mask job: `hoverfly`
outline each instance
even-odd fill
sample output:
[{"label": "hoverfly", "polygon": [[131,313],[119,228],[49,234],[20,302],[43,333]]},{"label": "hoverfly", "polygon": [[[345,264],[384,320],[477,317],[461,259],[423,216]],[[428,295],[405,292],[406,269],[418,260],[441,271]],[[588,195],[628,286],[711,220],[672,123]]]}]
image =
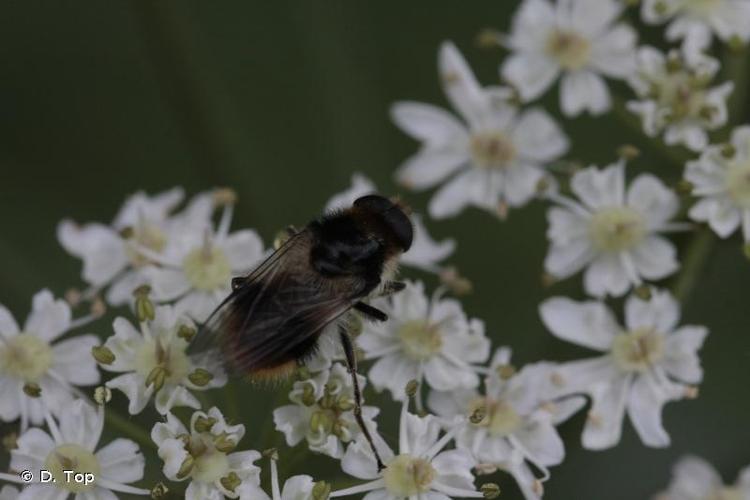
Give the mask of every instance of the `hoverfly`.
[{"label": "hoverfly", "polygon": [[336,327],[353,382],[354,396],[354,415],[375,456],[379,470],[384,467],[361,414],[361,395],[357,377],[357,362],[352,338],[347,329],[346,315],[353,310],[372,321],[387,321],[387,314],[365,302],[368,297],[393,293],[405,288],[402,282],[392,281],[398,257],[410,248],[413,236],[412,224],[403,205],[381,196],[373,194],[358,198],[350,208],[325,214],[299,231],[289,230],[289,238],[260,265],[246,276],[233,278],[231,293],[210,316],[197,335],[191,350],[210,350],[217,354],[232,374],[252,378],[272,378],[287,375],[316,352],[319,338],[328,327]]}]

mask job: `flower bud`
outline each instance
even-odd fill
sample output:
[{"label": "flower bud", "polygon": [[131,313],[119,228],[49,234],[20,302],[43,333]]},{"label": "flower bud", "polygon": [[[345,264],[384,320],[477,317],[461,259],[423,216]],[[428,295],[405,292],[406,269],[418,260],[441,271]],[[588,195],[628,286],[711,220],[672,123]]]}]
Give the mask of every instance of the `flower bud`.
[{"label": "flower bud", "polygon": [[503,364],[505,365],[500,365],[496,367],[496,372],[499,378],[503,380],[507,380],[511,378],[515,375],[517,371],[514,365],[510,364]]},{"label": "flower bud", "polygon": [[181,325],[178,330],[177,335],[179,338],[183,338],[186,342],[190,343],[197,333],[196,329],[191,327],[187,325]]},{"label": "flower bud", "polygon": [[225,489],[233,493],[234,493],[236,488],[240,485],[242,481],[234,471],[232,471],[226,476],[221,478],[220,482]]},{"label": "flower bud", "polygon": [[110,365],[114,362],[116,358],[114,354],[108,347],[104,346],[93,346],[92,349],[92,355],[98,363],[105,365]]},{"label": "flower bud", "polygon": [[197,368],[192,372],[188,376],[189,381],[196,386],[203,387],[207,385],[214,377],[212,373],[202,368]]},{"label": "flower bud", "polygon": [[18,438],[18,433],[12,432],[2,437],[2,445],[5,450],[9,452],[18,448],[17,440]]},{"label": "flower bud", "polygon": [[102,406],[109,402],[112,397],[112,392],[108,387],[104,386],[99,386],[94,390],[94,394],[93,398],[96,403]]},{"label": "flower bud", "polygon": [[317,400],[315,393],[315,390],[312,384],[306,383],[308,384],[304,384],[301,400],[305,406],[312,406],[316,404]]},{"label": "flower bud", "polygon": [[195,431],[201,433],[210,432],[212,428],[217,421],[217,419],[213,417],[207,417],[199,416],[195,421],[193,425]]},{"label": "flower bud", "polygon": [[166,497],[169,491],[168,487],[161,482],[158,482],[151,490],[150,497],[155,500],[160,500]]},{"label": "flower bud", "polygon": [[177,479],[182,479],[186,477],[191,473],[195,463],[193,456],[188,454],[184,461],[182,463],[176,475]]},{"label": "flower bud", "polygon": [[630,144],[626,144],[621,146],[617,149],[617,153],[619,157],[623,159],[628,161],[633,160],[639,156],[640,156],[640,150],[636,147]]},{"label": "flower bud", "polygon": [[313,500],[328,500],[329,496],[331,492],[331,485],[323,481],[319,481],[314,484],[311,494]]},{"label": "flower bud", "polygon": [[163,386],[166,380],[167,375],[167,371],[163,366],[158,366],[152,369],[145,381],[145,386],[148,387],[152,385],[154,386],[154,392],[158,392]]},{"label": "flower bud", "polygon": [[405,388],[405,392],[407,396],[407,397],[412,398],[416,395],[419,388],[419,382],[416,380],[412,379],[406,384]]},{"label": "flower bud", "polygon": [[41,396],[41,388],[38,384],[34,383],[26,383],[23,387],[23,391],[26,395],[30,397],[37,398]]},{"label": "flower bud", "polygon": [[494,483],[485,483],[479,488],[485,499],[497,499],[500,495],[501,491],[498,485]]},{"label": "flower bud", "polygon": [[221,433],[214,441],[214,445],[217,450],[224,453],[228,453],[232,451],[236,448],[237,442],[229,434],[225,433]]}]

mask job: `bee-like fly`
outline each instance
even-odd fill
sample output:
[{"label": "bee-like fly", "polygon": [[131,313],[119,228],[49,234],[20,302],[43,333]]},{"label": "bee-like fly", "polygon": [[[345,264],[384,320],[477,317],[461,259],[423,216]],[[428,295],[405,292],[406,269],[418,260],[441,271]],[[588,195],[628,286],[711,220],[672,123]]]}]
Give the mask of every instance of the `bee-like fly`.
[{"label": "bee-like fly", "polygon": [[358,198],[350,208],[326,214],[310,223],[301,231],[292,231],[288,239],[260,265],[246,276],[233,279],[231,293],[209,317],[194,341],[193,351],[210,350],[218,355],[232,374],[252,378],[273,378],[287,375],[316,352],[319,337],[330,325],[336,326],[353,382],[355,403],[354,415],[375,456],[379,470],[384,467],[361,414],[361,395],[357,377],[357,362],[352,339],[346,327],[345,317],[352,309],[372,321],[387,321],[387,314],[364,302],[368,297],[396,292],[404,287],[403,283],[392,281],[398,257],[411,246],[413,235],[412,223],[401,204],[375,194]]}]

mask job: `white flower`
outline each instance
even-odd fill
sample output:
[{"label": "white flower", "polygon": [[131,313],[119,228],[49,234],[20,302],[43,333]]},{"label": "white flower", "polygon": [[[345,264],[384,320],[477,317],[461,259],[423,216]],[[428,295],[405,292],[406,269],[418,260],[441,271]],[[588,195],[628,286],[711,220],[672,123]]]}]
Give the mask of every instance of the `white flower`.
[{"label": "white flower", "polygon": [[725,486],[721,477],[711,465],[702,459],[694,456],[685,456],[675,466],[673,470],[673,478],[668,490],[655,497],[655,500],[750,500],[750,466],[740,471],[738,479],[734,486]]},{"label": "white flower", "polygon": [[463,122],[441,109],[431,105],[413,102],[398,102],[391,109],[393,120],[406,133],[423,143],[422,148],[402,164],[396,175],[398,182],[408,187],[420,190],[442,183],[450,177],[432,198],[428,208],[429,214],[436,219],[454,216],[470,205],[503,215],[508,205],[515,207],[525,204],[534,196],[539,181],[545,176],[544,165],[558,158],[568,150],[568,141],[558,126],[547,113],[539,109],[521,112],[507,100],[511,93],[506,89],[480,87],[467,63],[453,44],[447,41],[441,46],[439,54],[439,72],[447,97],[463,118]]},{"label": "white flower", "polygon": [[[441,270],[440,263],[454,252],[456,244],[455,240],[449,238],[438,242],[431,237],[423,223],[421,215],[412,213],[410,217],[413,224],[413,241],[409,251],[402,255],[400,263],[407,266],[435,273]],[[350,207],[357,198],[377,192],[376,186],[370,179],[359,173],[354,173],[352,177],[350,188],[333,196],[326,205],[325,210],[327,212],[332,210]]]},{"label": "white flower", "polygon": [[750,242],[750,126],[743,126],[735,129],[732,134],[730,151],[727,153],[727,146],[712,146],[706,149],[698,160],[688,162],[685,172],[685,177],[693,186],[692,195],[702,198],[689,210],[689,215],[693,220],[707,222],[718,235],[725,238],[732,234],[741,225],[744,242]]},{"label": "white flower", "polygon": [[113,323],[115,334],[107,339],[104,345],[114,356],[114,361],[108,364],[101,363],[102,369],[123,374],[109,380],[106,384],[109,388],[121,390],[129,399],[129,413],[138,414],[144,409],[151,397],[155,395],[155,407],[160,414],[166,414],[173,406],[187,406],[198,409],[201,403],[189,392],[223,386],[226,382],[226,375],[222,368],[214,365],[206,356],[188,356],[186,350],[190,336],[195,333],[195,327],[190,320],[180,315],[171,306],[160,306],[155,309],[155,319],[151,322],[142,322],[140,331],[124,318],[118,316]]},{"label": "white flower", "polygon": [[653,447],[669,446],[670,439],[663,427],[661,415],[662,407],[666,402],[696,396],[696,389],[691,385],[701,383],[703,373],[697,353],[709,331],[703,326],[684,326],[677,328],[680,312],[679,305],[668,292],[653,289],[651,301],[645,301],[630,295],[625,304],[625,327],[620,326],[611,311],[601,302],[576,302],[563,297],[550,298],[540,305],[541,318],[549,330],[559,338],[605,353],[600,357],[560,364],[552,377],[561,394],[586,393],[592,398],[592,406],[582,437],[583,446],[590,449],[604,449],[615,445],[620,438],[624,414],[626,410],[638,434],[646,445]]},{"label": "white flower", "polygon": [[193,217],[186,221],[183,228],[169,240],[160,255],[143,250],[157,265],[147,267],[142,271],[148,278],[153,291],[153,299],[162,302],[175,302],[176,309],[187,314],[198,322],[203,322],[231,291],[231,277],[247,274],[264,256],[262,241],[254,230],[242,230],[229,234],[233,211],[233,203],[226,203],[218,227],[214,228],[210,221],[200,216]]},{"label": "white flower", "polygon": [[363,332],[357,339],[358,346],[364,350],[366,359],[377,359],[369,371],[369,377],[374,387],[379,391],[387,387],[395,400],[405,399],[404,387],[410,380],[425,381],[432,388],[445,391],[461,388],[474,388],[480,383],[472,363],[484,363],[489,355],[489,340],[485,337],[483,321],[475,318],[467,319],[458,300],[435,297],[430,299],[426,296],[422,282],[407,282],[404,290],[388,298],[372,300],[372,304],[389,315],[389,321],[377,323],[365,323]]},{"label": "white flower", "polygon": [[[89,386],[97,384],[101,378],[94,361],[89,354],[92,347],[98,344],[99,340],[95,335],[88,334],[57,340],[70,331],[92,320],[92,315],[73,321],[70,306],[63,300],[56,300],[48,290],[42,290],[33,297],[31,312],[21,330],[12,315],[4,306],[0,305],[0,420],[10,422],[20,417],[22,430],[27,429],[29,422],[40,424],[44,419],[44,405],[55,415],[72,402],[78,386]],[[42,390],[40,397],[29,397],[24,390],[37,387]]]},{"label": "white flower", "polygon": [[703,51],[710,47],[713,33],[717,35],[722,41],[729,42],[734,36],[746,44],[750,39],[750,1],[746,0],[644,0],[641,9],[641,14],[644,21],[650,24],[661,24],[667,21],[671,20],[666,32],[666,38],[671,41],[683,39],[683,48],[687,54]]},{"label": "white flower", "polygon": [[[33,475],[32,484],[23,488],[18,500],[63,500],[75,493],[75,499],[109,500],[118,498],[113,492],[138,495],[148,495],[150,490],[133,487],[128,484],[142,480],[145,462],[137,444],[131,440],[119,438],[96,451],[104,424],[103,407],[94,408],[82,400],[76,400],[61,411],[57,421],[47,412],[46,418],[50,434],[38,428],[30,428],[17,439],[18,448],[11,451],[10,469],[18,471],[29,470]],[[82,481],[65,480],[67,469],[79,473],[93,473],[93,481],[87,484]],[[39,475],[42,469],[51,472],[54,482],[41,483]],[[18,476],[5,478],[20,483]]]},{"label": "white flower", "polygon": [[463,389],[447,392],[432,391],[427,404],[438,416],[452,418],[460,415],[482,419],[476,424],[467,419],[461,423],[455,439],[457,448],[469,451],[482,466],[498,467],[510,473],[518,483],[527,500],[541,498],[541,481],[535,478],[529,463],[544,474],[543,481],[548,477],[547,467],[560,464],[565,456],[564,444],[555,427],[567,419],[585,404],[585,398],[578,396],[554,402],[544,400],[539,386],[548,383],[551,367],[548,362],[527,366],[514,376],[500,376],[499,371],[510,368],[510,349],[502,348],[495,353],[486,381],[484,395],[474,389]]},{"label": "white flower", "polygon": [[245,433],[244,425],[228,425],[218,408],[214,407],[207,412],[197,411],[192,414],[189,429],[185,427],[179,419],[169,412],[166,423],[156,423],[151,432],[152,439],[158,446],[158,455],[164,462],[163,472],[166,477],[173,481],[191,480],[184,495],[186,500],[220,499],[226,496],[230,498],[237,498],[248,483],[258,486],[260,469],[253,463],[260,458],[260,453],[254,450],[237,452],[233,451]]},{"label": "white flower", "polygon": [[270,497],[261,489],[259,485],[249,482],[244,482],[240,490],[240,500],[327,500],[323,493],[331,487],[322,482],[316,483],[311,476],[305,475],[299,475],[291,477],[284,483],[283,488],[279,488],[278,468],[275,459],[271,458],[271,484],[272,496]]},{"label": "white flower", "polygon": [[206,193],[195,197],[184,211],[178,217],[170,215],[183,199],[184,195],[182,188],[174,188],[151,197],[140,191],[128,198],[111,224],[88,223],[81,226],[68,219],[61,221],[57,229],[58,240],[69,253],[83,260],[82,278],[92,286],[91,294],[111,284],[106,296],[108,302],[114,305],[120,305],[129,301],[133,290],[146,281],[139,271],[151,261],[143,252],[143,248],[158,254],[163,250],[172,233],[179,232],[184,218],[209,220],[213,209],[212,195]]},{"label": "white flower", "polygon": [[[353,388],[351,376],[343,365],[335,362],[329,370],[325,370],[308,379],[295,382],[289,397],[294,404],[280,407],[274,410],[273,416],[277,431],[284,432],[288,446],[295,446],[304,439],[312,451],[328,455],[335,458],[341,458],[344,453],[344,445],[359,436],[360,430],[353,414],[354,402]],[[362,415],[369,430],[374,430],[376,426],[373,420],[379,412],[378,408],[370,406],[363,406]],[[358,375],[360,388],[364,389],[365,378]]]},{"label": "white flower", "polygon": [[638,67],[629,81],[640,100],[627,102],[628,109],[641,117],[644,132],[652,138],[664,133],[664,142],[669,145],[682,144],[695,151],[703,149],[708,143],[707,131],[718,129],[727,123],[728,117],[726,100],[733,89],[733,82],[729,81],[714,87],[709,86],[719,68],[718,60],[700,54],[687,60],[674,50],[667,55],[652,47],[641,47],[638,53]]},{"label": "white flower", "polygon": [[561,74],[560,103],[562,111],[568,116],[575,116],[586,110],[595,115],[605,113],[611,106],[610,94],[602,75],[618,79],[625,79],[634,68],[636,32],[625,23],[615,23],[623,7],[616,0],[559,0],[554,4],[546,0],[525,0],[514,17],[512,32],[505,45],[514,53],[506,59],[501,70],[502,76],[514,86],[524,101],[530,101],[542,95]]},{"label": "white flower", "polygon": [[552,193],[549,197],[560,205],[549,210],[547,216],[549,224],[547,235],[551,245],[545,261],[545,269],[555,278],[566,278],[587,267],[584,276],[585,291],[593,296],[622,295],[633,285],[639,285],[642,279],[657,280],[672,274],[678,267],[675,247],[659,233],[683,229],[683,225],[668,222],[678,212],[679,204],[677,196],[652,174],[638,175],[626,190],[624,162],[619,162],[600,170],[592,167],[576,172],[571,181],[571,189],[581,202]]},{"label": "white flower", "polygon": [[394,453],[378,434],[374,435],[376,446],[386,466],[379,473],[371,449],[364,439],[359,439],[350,445],[342,461],[342,469],[348,474],[369,482],[332,493],[331,498],[366,493],[361,500],[412,500],[419,498],[434,500],[445,500],[451,498],[482,498],[483,494],[475,490],[471,470],[475,463],[470,454],[464,450],[442,451],[455,434],[455,429],[440,437],[440,424],[434,416],[418,417],[407,412],[408,400],[403,403],[400,420],[398,456]]}]

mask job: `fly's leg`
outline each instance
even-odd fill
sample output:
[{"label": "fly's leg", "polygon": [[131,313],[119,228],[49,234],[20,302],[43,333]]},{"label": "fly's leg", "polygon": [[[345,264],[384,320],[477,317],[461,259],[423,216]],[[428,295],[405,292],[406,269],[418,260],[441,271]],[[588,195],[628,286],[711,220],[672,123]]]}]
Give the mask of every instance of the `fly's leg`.
[{"label": "fly's leg", "polygon": [[379,309],[362,302],[356,302],[353,306],[354,309],[358,311],[364,315],[368,318],[375,321],[383,322],[388,320],[388,315]]},{"label": "fly's leg", "polygon": [[355,405],[353,410],[355,418],[373,453],[377,464],[378,472],[382,471],[385,467],[375,446],[371,434],[367,428],[362,415],[361,394],[357,377],[357,361],[352,340],[348,333],[343,327],[339,327],[339,331],[340,337],[345,354],[349,373],[352,377]]}]

